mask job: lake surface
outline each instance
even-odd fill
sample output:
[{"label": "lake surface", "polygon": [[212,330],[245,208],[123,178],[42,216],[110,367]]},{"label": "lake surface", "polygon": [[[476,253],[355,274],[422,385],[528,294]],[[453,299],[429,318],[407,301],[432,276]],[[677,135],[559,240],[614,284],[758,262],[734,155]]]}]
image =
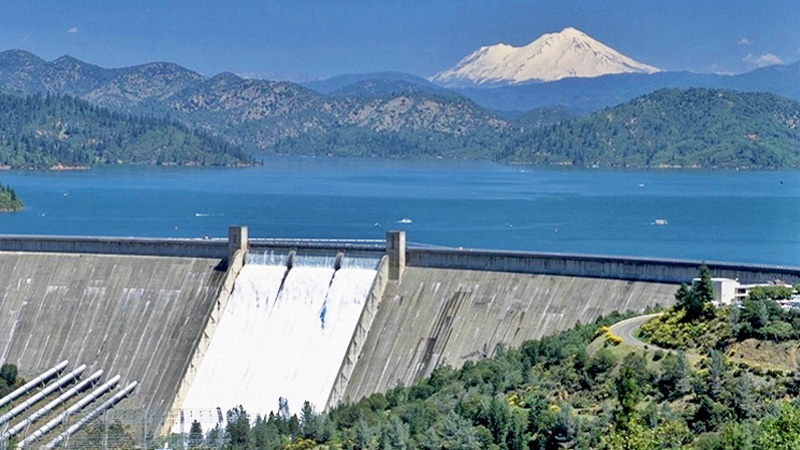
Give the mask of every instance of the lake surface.
[{"label": "lake surface", "polygon": [[382,239],[387,229],[406,229],[409,242],[441,246],[642,256],[760,263],[800,266],[800,172],[613,171],[504,166],[486,162],[406,161],[315,158],[266,158],[264,166],[242,169],[123,167],[100,167],[88,171],[62,172],[0,171],[0,183],[12,185],[27,206],[23,212],[0,215],[0,233],[172,237],[225,237],[228,224],[247,224],[253,237]]}]

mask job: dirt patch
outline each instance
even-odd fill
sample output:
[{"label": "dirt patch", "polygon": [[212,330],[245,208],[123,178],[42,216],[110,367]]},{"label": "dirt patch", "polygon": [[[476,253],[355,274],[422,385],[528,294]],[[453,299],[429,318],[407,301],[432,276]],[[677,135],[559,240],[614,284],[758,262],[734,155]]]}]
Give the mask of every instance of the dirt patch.
[{"label": "dirt patch", "polygon": [[787,371],[796,371],[798,363],[798,356],[800,353],[800,342],[796,341],[777,343],[770,341],[762,341],[754,339],[749,339],[734,344],[729,348],[728,357],[732,360],[738,362],[744,362],[752,366],[759,366],[765,369],[777,369]]}]

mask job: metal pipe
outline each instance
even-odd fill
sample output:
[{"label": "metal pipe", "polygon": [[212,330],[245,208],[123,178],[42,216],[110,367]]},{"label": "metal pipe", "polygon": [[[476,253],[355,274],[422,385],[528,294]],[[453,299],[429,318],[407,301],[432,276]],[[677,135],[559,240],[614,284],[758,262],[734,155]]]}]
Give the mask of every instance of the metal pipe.
[{"label": "metal pipe", "polygon": [[77,412],[104,394],[119,382],[121,376],[117,375],[107,382],[85,396],[79,401],[35,431],[23,440],[18,443],[17,448],[23,448],[45,435],[60,424],[69,416]]},{"label": "metal pipe", "polygon": [[48,449],[54,448],[85,425],[126,397],[133,391],[138,384],[138,381],[133,381],[116,393],[114,396],[103,403],[95,409],[87,414],[55,438],[46,444],[43,448]]},{"label": "metal pipe", "polygon": [[64,403],[70,398],[98,380],[103,375],[103,370],[98,370],[87,378],[76,385],[30,415],[25,419],[4,433],[2,437],[6,439],[18,433],[28,426],[47,414],[60,405]]},{"label": "metal pipe", "polygon": [[44,383],[48,380],[62,371],[68,364],[68,360],[63,361],[17,389],[4,397],[0,401],[0,408],[37,386]]},{"label": "metal pipe", "polygon": [[85,370],[87,364],[83,364],[55,381],[33,396],[29,398],[6,413],[0,416],[0,426],[14,417],[35,404],[57,390],[79,377],[81,373]]}]

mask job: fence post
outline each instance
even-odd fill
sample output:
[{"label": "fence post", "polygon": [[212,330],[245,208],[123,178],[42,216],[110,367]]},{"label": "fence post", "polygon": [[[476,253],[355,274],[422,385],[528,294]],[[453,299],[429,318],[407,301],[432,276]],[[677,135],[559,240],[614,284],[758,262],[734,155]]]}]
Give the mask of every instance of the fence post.
[{"label": "fence post", "polygon": [[147,410],[143,406],[142,411],[142,433],[141,450],[147,450],[146,438],[147,422],[146,424],[147,416]]},{"label": "fence post", "polygon": [[103,411],[103,418],[102,416],[103,424],[103,437],[102,446],[103,450],[108,450],[108,423],[107,416],[108,410]]},{"label": "fence post", "polygon": [[217,429],[218,427],[217,438],[217,450],[219,450],[222,448],[223,440],[223,426],[222,428],[223,420],[223,415],[220,407],[217,407],[218,419],[218,424]]},{"label": "fence post", "polygon": [[181,450],[185,450],[186,448],[185,435],[185,421],[184,412],[180,410],[180,448]]}]

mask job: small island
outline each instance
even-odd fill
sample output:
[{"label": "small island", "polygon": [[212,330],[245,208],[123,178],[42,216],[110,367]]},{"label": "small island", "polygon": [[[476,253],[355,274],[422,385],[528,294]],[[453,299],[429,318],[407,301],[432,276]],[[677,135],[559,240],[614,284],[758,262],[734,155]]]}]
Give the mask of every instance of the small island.
[{"label": "small island", "polygon": [[17,196],[15,190],[9,186],[4,186],[0,183],[0,213],[5,212],[13,212],[21,210],[24,206]]}]

